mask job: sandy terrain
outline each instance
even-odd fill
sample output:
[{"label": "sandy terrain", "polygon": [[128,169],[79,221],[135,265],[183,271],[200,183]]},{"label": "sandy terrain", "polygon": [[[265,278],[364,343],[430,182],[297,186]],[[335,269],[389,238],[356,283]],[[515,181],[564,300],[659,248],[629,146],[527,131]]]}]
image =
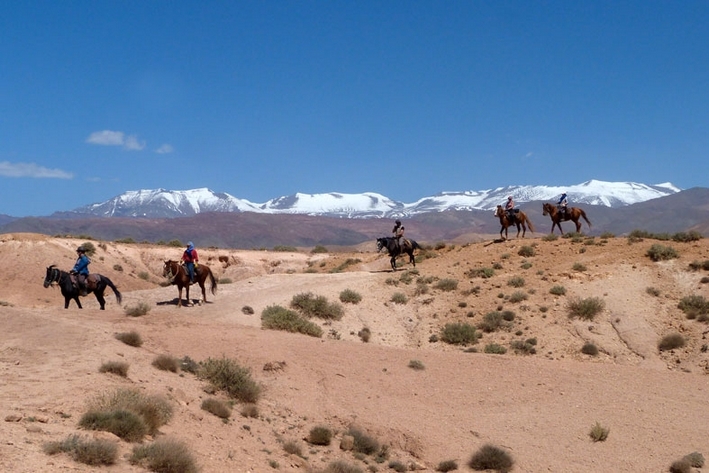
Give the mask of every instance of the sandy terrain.
[{"label": "sandy terrain", "polygon": [[[540,236],[497,243],[490,238],[467,244],[435,245],[415,267],[391,273],[388,258],[377,252],[373,242],[348,253],[283,252],[200,249],[201,261],[210,265],[221,282],[206,303],[178,309],[176,287],[162,287],[162,260],[180,257],[181,248],[96,241],[91,270],[110,277],[124,295],[121,307],[109,290],[105,312],[91,295],[82,299],[82,311],[73,302],[66,311],[58,288],[42,288],[46,267],[53,263],[70,270],[81,240],[28,234],[0,234],[0,253],[4,266],[0,280],[0,470],[18,472],[63,471],[96,471],[62,454],[47,456],[42,445],[72,434],[111,436],[83,431],[76,425],[91,398],[118,387],[133,387],[169,398],[175,415],[159,434],[186,442],[203,472],[319,471],[338,458],[367,471],[387,471],[390,460],[424,471],[434,471],[441,461],[456,460],[462,472],[475,450],[487,442],[507,449],[515,460],[514,472],[663,472],[680,457],[696,451],[709,456],[709,359],[706,323],[687,319],[677,305],[682,296],[699,295],[709,298],[708,271],[690,271],[690,262],[709,260],[709,241],[682,243],[647,240],[632,245],[624,238],[543,241]],[[263,388],[257,419],[240,416],[238,405],[228,423],[199,408],[207,385],[190,373],[169,373],[150,365],[161,353],[198,360],[228,356],[248,368]],[[345,304],[342,320],[325,323],[323,338],[261,329],[260,312],[271,304],[288,307],[294,295],[309,292],[335,302],[346,288],[363,295],[359,304]],[[480,323],[487,312],[510,309],[516,316],[508,328],[483,335],[474,349],[433,341],[447,322]],[[339,449],[342,433],[353,424],[389,447],[389,459],[383,463]],[[602,298],[606,309],[592,321],[570,320],[566,303],[574,298]],[[316,425],[326,425],[336,432],[330,447],[311,446],[303,440]],[[650,245],[659,243],[674,247],[681,257],[656,264],[645,255]],[[109,472],[145,472],[125,459],[134,445],[116,439],[122,452],[116,465],[100,469]],[[658,339],[671,332],[680,332],[688,342],[684,348],[659,352]],[[126,361],[130,366],[127,379],[97,371],[105,361]],[[514,354],[510,341],[537,339],[536,354]],[[121,343],[114,334],[136,330],[145,342],[139,349]],[[587,434],[596,421],[611,429],[607,441],[594,443]],[[142,302],[149,304],[151,312],[141,317],[128,317],[124,309]],[[492,278],[470,277],[470,270],[499,266]],[[302,444],[302,456],[287,454],[282,445],[290,440]],[[504,355],[482,353],[490,342],[509,347]],[[457,289],[448,292],[435,287],[442,278],[458,281]],[[599,356],[584,355],[579,350],[588,341],[600,349]],[[534,246],[535,256],[523,257],[517,253],[523,246]],[[524,287],[516,288],[507,284],[515,276],[523,277]],[[357,334],[365,326],[372,332],[367,344]],[[528,299],[511,303],[511,294],[524,291]],[[556,296],[549,292],[553,286],[564,286],[566,295]],[[393,294],[404,293],[407,303],[394,304]],[[425,370],[408,368],[410,360],[421,361]],[[275,362],[285,362],[281,370],[263,370]],[[355,260],[341,272],[330,272],[349,260]],[[417,279],[428,281],[426,292],[417,287]],[[216,260],[227,255],[228,266]]]}]

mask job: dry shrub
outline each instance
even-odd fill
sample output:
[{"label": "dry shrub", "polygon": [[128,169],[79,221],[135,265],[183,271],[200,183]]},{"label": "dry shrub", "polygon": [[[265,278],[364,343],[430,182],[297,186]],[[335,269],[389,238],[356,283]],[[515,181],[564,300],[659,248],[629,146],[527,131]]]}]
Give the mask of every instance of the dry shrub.
[{"label": "dry shrub", "polygon": [[567,305],[568,314],[570,318],[579,318],[585,320],[591,320],[603,310],[605,306],[605,302],[601,299],[597,297],[589,297],[591,298],[581,299],[575,298],[569,301]]},{"label": "dry shrub", "polygon": [[261,387],[251,376],[250,370],[241,366],[234,360],[224,357],[220,359],[215,359],[209,358],[201,364],[201,368],[198,374],[200,378],[207,380],[217,389],[224,391],[231,397],[246,403],[256,403],[261,393]]},{"label": "dry shrub", "polygon": [[257,405],[253,403],[247,403],[242,406],[241,411],[240,411],[242,416],[248,418],[257,418],[259,415],[259,413]]},{"label": "dry shrub", "polygon": [[330,444],[333,435],[332,430],[327,427],[323,426],[314,426],[310,431],[307,440],[310,444],[317,445],[326,446]]},{"label": "dry shrub", "polygon": [[444,326],[440,336],[441,340],[447,343],[455,345],[467,345],[476,343],[478,338],[475,327],[470,324],[457,322],[458,323],[449,323]]},{"label": "dry shrub", "polygon": [[149,304],[145,302],[141,302],[131,306],[126,306],[124,310],[125,314],[132,317],[137,317],[145,315],[149,312],[151,308]]},{"label": "dry shrub", "polygon": [[446,460],[441,462],[440,462],[436,468],[437,473],[438,472],[446,472],[453,471],[458,469],[458,465],[456,461],[454,460]]},{"label": "dry shrub", "polygon": [[458,281],[454,279],[445,278],[436,282],[433,288],[447,292],[456,290],[458,286]]},{"label": "dry shrub", "polygon": [[346,303],[357,304],[362,300],[362,296],[357,292],[350,289],[346,289],[340,292],[339,298],[341,302]]},{"label": "dry shrub", "polygon": [[284,451],[290,454],[299,456],[303,456],[302,446],[295,440],[287,440],[283,445]]},{"label": "dry shrub", "polygon": [[590,437],[594,442],[598,442],[605,441],[608,437],[610,429],[603,426],[598,422],[596,422],[589,432]]},{"label": "dry shrub", "polygon": [[147,427],[149,435],[155,434],[161,426],[166,424],[172,416],[173,412],[172,408],[166,399],[161,396],[155,395],[147,395],[133,389],[118,389],[114,391],[101,394],[89,403],[89,410],[101,413],[110,413],[116,411],[124,411],[132,413],[136,415],[144,422]]},{"label": "dry shrub", "polygon": [[99,371],[101,373],[109,373],[118,375],[125,378],[127,376],[129,365],[127,362],[117,361],[108,361],[110,362],[105,362],[100,366]]},{"label": "dry shrub", "polygon": [[416,370],[424,370],[425,368],[424,363],[419,360],[413,359],[409,361],[408,366],[408,367],[413,369]]},{"label": "dry shrub", "polygon": [[225,403],[215,398],[207,398],[202,401],[201,405],[201,409],[202,409],[222,419],[228,419],[231,415],[231,410],[229,406]]},{"label": "dry shrub", "polygon": [[184,444],[175,440],[169,439],[160,439],[150,444],[140,445],[135,447],[129,460],[131,464],[139,465],[151,471],[161,473],[197,473],[199,470],[190,452]]},{"label": "dry shrub", "polygon": [[370,341],[371,337],[371,331],[368,327],[364,327],[357,333],[360,338],[364,343],[368,343]]},{"label": "dry shrub", "polygon": [[592,342],[587,342],[582,346],[581,351],[584,354],[592,356],[597,356],[599,352],[599,351],[595,344],[591,343]]},{"label": "dry shrub", "polygon": [[84,464],[93,466],[110,465],[115,464],[118,454],[117,444],[111,441],[102,439],[83,439],[76,435],[71,435],[64,440],[59,442],[52,442],[46,443],[43,447],[43,451],[50,456],[59,453],[68,453],[74,460]]},{"label": "dry shrub", "polygon": [[92,410],[85,413],[81,418],[79,422],[79,426],[88,430],[96,430],[110,432],[122,439],[131,442],[141,441],[148,432],[148,427],[146,423],[138,414],[122,409],[117,409],[108,411]]},{"label": "dry shrub", "polygon": [[692,467],[699,468],[703,468],[705,462],[705,458],[701,453],[697,452],[693,452],[682,457],[689,462]]},{"label": "dry shrub", "polygon": [[683,347],[686,343],[684,337],[678,333],[675,333],[666,335],[659,341],[658,346],[659,350],[662,351],[670,350]]},{"label": "dry shrub", "polygon": [[399,292],[397,292],[392,295],[390,301],[396,304],[405,304],[409,301],[408,300],[407,296],[403,293]]},{"label": "dry shrub", "polygon": [[261,316],[263,328],[281,330],[296,333],[300,333],[320,338],[323,333],[322,328],[292,310],[287,309],[281,306],[273,305],[264,309]]},{"label": "dry shrub", "polygon": [[692,467],[689,461],[683,458],[675,461],[671,464],[669,469],[670,473],[691,473]]},{"label": "dry shrub", "polygon": [[289,307],[297,310],[307,317],[314,317],[327,320],[340,320],[344,314],[344,308],[338,303],[330,303],[326,297],[322,296],[316,296],[311,293],[303,293],[293,296]]},{"label": "dry shrub", "polygon": [[346,433],[348,435],[352,436],[354,440],[353,451],[368,455],[372,455],[378,452],[381,447],[379,442],[374,438],[368,435],[362,431],[354,427],[350,427]]},{"label": "dry shrub", "polygon": [[130,332],[116,333],[115,338],[124,343],[130,346],[137,347],[141,347],[143,343],[141,336],[135,331]]},{"label": "dry shrub", "polygon": [[510,454],[504,450],[491,444],[486,444],[481,447],[471,458],[468,464],[469,467],[476,471],[489,470],[495,470],[499,472],[506,473],[510,471],[514,463],[514,462]]},{"label": "dry shrub", "polygon": [[169,371],[175,373],[179,372],[180,365],[180,361],[176,358],[172,356],[164,354],[160,354],[162,355],[158,355],[153,359],[152,364],[155,368],[165,371]]},{"label": "dry shrub", "polygon": [[348,463],[344,461],[339,460],[331,463],[320,473],[364,473],[364,470],[363,470],[357,466]]},{"label": "dry shrub", "polygon": [[253,315],[255,312],[253,308],[250,306],[247,305],[243,306],[241,310],[242,312],[243,313],[247,315]]}]

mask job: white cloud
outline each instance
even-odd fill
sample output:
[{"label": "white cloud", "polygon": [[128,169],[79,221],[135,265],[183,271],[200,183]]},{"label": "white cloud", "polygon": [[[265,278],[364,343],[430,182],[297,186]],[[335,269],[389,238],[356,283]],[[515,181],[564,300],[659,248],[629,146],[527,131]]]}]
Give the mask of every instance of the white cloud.
[{"label": "white cloud", "polygon": [[53,178],[66,179],[72,179],[74,174],[58,169],[51,169],[40,166],[34,163],[11,163],[7,161],[2,161],[0,164],[0,176],[11,177]]},{"label": "white cloud", "polygon": [[102,130],[104,131],[93,132],[86,140],[87,143],[108,146],[120,146],[124,144],[124,133],[119,131]]},{"label": "white cloud", "polygon": [[146,145],[145,141],[139,141],[136,135],[131,135],[126,137],[124,145],[125,149],[132,150],[140,150],[144,149]]},{"label": "white cloud", "polygon": [[168,154],[173,152],[174,150],[173,146],[169,144],[164,144],[154,151],[159,154]]},{"label": "white cloud", "polygon": [[105,146],[122,146],[127,150],[140,150],[144,149],[146,145],[145,141],[139,141],[136,135],[130,135],[126,136],[123,132],[119,131],[105,130],[90,133],[86,141],[88,143]]}]

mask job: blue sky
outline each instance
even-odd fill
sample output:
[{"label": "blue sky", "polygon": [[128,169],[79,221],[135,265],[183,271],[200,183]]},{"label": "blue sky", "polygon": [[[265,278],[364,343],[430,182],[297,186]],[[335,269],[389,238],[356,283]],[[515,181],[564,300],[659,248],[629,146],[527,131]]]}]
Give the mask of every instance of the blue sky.
[{"label": "blue sky", "polygon": [[443,191],[481,190],[510,185],[570,185],[593,179],[651,184],[670,182],[681,188],[707,187],[709,134],[709,2],[703,1],[306,1],[20,1],[7,2],[0,17],[0,213],[16,216],[45,215],[109,199],[128,190],[209,188],[257,203],[292,193],[376,192],[406,203]]}]

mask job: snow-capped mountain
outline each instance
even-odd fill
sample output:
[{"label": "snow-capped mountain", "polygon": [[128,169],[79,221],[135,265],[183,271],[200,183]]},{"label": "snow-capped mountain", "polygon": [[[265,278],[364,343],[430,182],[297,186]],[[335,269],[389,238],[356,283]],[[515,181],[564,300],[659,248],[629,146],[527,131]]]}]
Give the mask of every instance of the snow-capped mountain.
[{"label": "snow-capped mountain", "polygon": [[372,218],[410,216],[422,213],[450,210],[487,210],[504,203],[509,195],[513,196],[517,204],[535,201],[554,201],[563,192],[567,193],[571,204],[601,205],[613,208],[625,206],[677,193],[682,190],[669,183],[650,185],[628,182],[608,182],[592,180],[580,184],[561,187],[539,186],[510,186],[478,191],[443,192],[409,203],[397,202],[377,193],[346,194],[340,193],[306,194],[298,193],[273,199],[263,203],[255,203],[205,188],[177,191],[163,189],[130,191],[103,202],[93,204],[73,210],[72,213],[111,217],[137,217],[166,218],[193,215],[206,212],[251,212],[273,214],[299,214],[354,218]]}]

